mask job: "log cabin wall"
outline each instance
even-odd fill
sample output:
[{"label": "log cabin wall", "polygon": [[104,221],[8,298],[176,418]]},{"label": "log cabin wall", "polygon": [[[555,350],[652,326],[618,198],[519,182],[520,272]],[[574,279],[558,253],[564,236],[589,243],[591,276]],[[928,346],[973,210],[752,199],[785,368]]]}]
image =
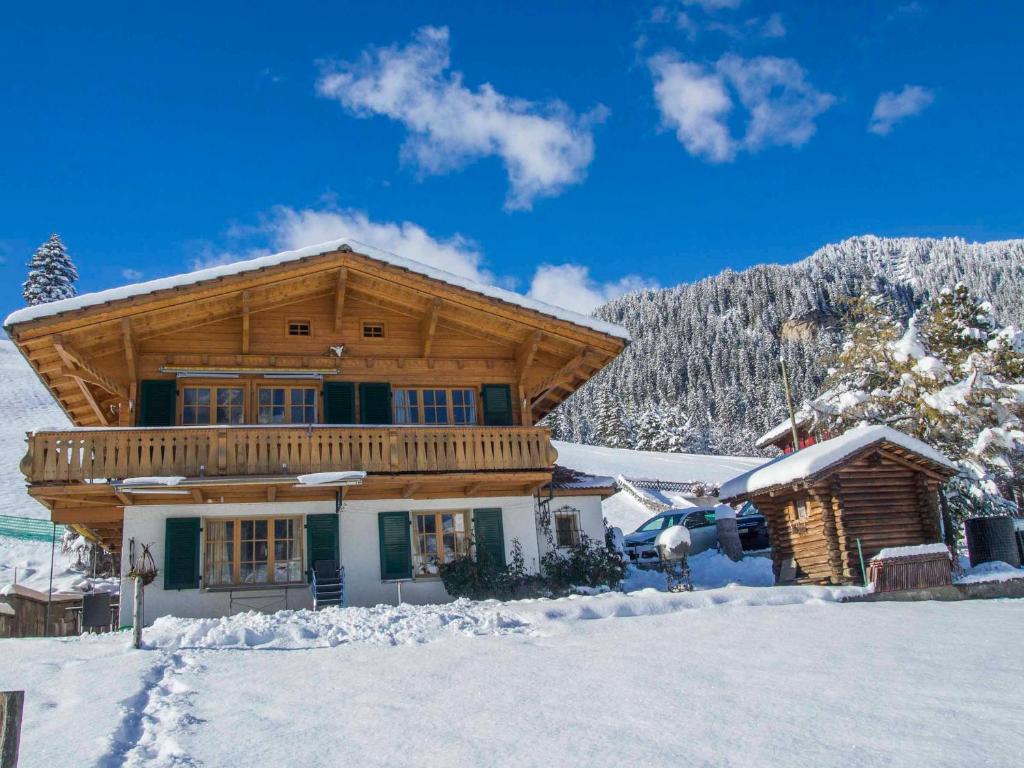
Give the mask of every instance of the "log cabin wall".
[{"label": "log cabin wall", "polygon": [[860,576],[860,563],[856,543],[859,538],[865,561],[871,560],[882,548],[937,542],[941,540],[938,505],[939,482],[882,452],[856,460],[833,475],[832,483],[839,502],[839,520],[846,545],[843,554],[844,575],[857,581]]},{"label": "log cabin wall", "polygon": [[[824,583],[833,581],[832,565],[837,546],[834,535],[828,536],[829,525],[826,510],[820,500],[804,492],[783,495],[758,497],[753,500],[758,509],[764,514],[769,525],[772,548],[773,568],[777,578],[785,561],[792,557],[803,580]],[[806,511],[806,517],[801,517],[800,504]]]}]

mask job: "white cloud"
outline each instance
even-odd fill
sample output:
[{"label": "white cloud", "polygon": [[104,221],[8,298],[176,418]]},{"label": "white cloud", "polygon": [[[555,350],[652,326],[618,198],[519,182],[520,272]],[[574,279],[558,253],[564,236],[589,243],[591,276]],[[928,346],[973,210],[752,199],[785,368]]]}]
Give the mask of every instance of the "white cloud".
[{"label": "white cloud", "polygon": [[784,24],[780,13],[774,12],[766,19],[762,23],[760,19],[753,19],[747,23],[750,25],[753,21],[753,25],[760,37],[775,39],[785,37],[787,30]]},{"label": "white cloud", "polygon": [[900,92],[883,92],[877,99],[868,128],[870,132],[880,135],[887,135],[896,124],[908,117],[919,114],[934,101],[934,92],[921,86],[905,85]]},{"label": "white cloud", "polygon": [[706,72],[702,66],[667,55],[658,55],[649,60],[649,65],[655,81],[654,91],[663,121],[667,126],[675,128],[677,138],[691,154],[701,156],[715,162],[723,162],[735,158],[736,146],[725,123],[726,116],[733,106],[724,81],[718,74]]},{"label": "white cloud", "polygon": [[[654,92],[664,125],[675,130],[678,139],[690,153],[713,162],[727,162],[733,160],[739,151],[755,152],[768,145],[802,146],[816,131],[815,119],[835,102],[833,95],[816,90],[806,79],[806,73],[795,60],[772,57],[743,58],[734,54],[723,55],[713,68],[683,60],[675,53],[663,53],[651,58],[648,63],[654,79]],[[747,117],[743,135],[738,137],[731,132],[727,119],[737,100],[745,110]]]},{"label": "white cloud", "polygon": [[121,271],[121,275],[124,279],[132,281],[136,281],[140,280],[143,276],[142,272],[138,270],[130,268],[126,268]]},{"label": "white cloud", "polygon": [[373,222],[365,212],[357,210],[333,210],[295,209],[282,206],[275,209],[264,225],[269,234],[274,250],[290,250],[344,237],[364,243],[479,282],[488,283],[498,282],[494,275],[482,266],[483,256],[477,246],[468,238],[458,234],[448,238],[438,238],[431,235],[419,225],[408,221],[398,222]]},{"label": "white cloud", "polygon": [[657,288],[659,284],[636,275],[628,275],[615,281],[601,283],[591,277],[587,266],[576,264],[562,264],[558,265],[542,264],[536,270],[531,283],[528,295],[532,298],[584,314],[589,314],[603,304],[626,293],[642,290]]},{"label": "white cloud", "polygon": [[410,134],[401,152],[427,173],[443,173],[480,157],[497,156],[504,162],[511,186],[506,202],[507,209],[529,209],[536,198],[556,195],[582,180],[594,154],[593,124],[608,115],[604,106],[580,117],[559,102],[543,104],[503,95],[487,82],[475,90],[464,86],[462,73],[451,71],[448,28],[423,27],[408,45],[368,49],[358,62],[338,62],[317,81],[320,95],[334,99],[360,118],[381,114],[403,123]]}]

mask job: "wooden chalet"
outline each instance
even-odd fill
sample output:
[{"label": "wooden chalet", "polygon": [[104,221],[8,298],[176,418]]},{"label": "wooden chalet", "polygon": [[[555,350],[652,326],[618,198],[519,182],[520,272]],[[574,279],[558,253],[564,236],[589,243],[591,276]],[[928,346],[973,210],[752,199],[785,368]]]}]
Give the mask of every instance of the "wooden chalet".
[{"label": "wooden chalet", "polygon": [[862,426],[777,459],[727,482],[719,492],[723,502],[751,501],[765,516],[769,526],[776,579],[830,584],[863,583],[862,565],[885,548],[935,543],[942,541],[938,492],[941,485],[957,471],[952,463],[925,443],[886,426]]},{"label": "wooden chalet", "polygon": [[[348,241],[337,242],[26,308],[6,318],[6,331],[75,426],[30,433],[22,468],[31,495],[50,510],[52,521],[76,526],[115,551],[146,539],[148,527],[133,534],[125,525],[126,510],[142,520],[187,515],[204,519],[223,507],[239,522],[246,514],[273,522],[280,510],[290,510],[288,519],[309,529],[302,505],[375,504],[407,514],[411,506],[433,500],[457,511],[460,535],[469,539],[472,510],[492,498],[530,499],[550,482],[556,453],[537,421],[615,357],[629,340],[624,329]],[[225,571],[216,580],[240,587],[253,571],[238,564],[253,549],[238,537],[252,534],[252,525],[231,524],[234,542],[213,553],[206,546],[215,526],[199,524],[195,547]],[[435,526],[453,526],[452,518],[439,514],[432,520],[409,518],[410,557],[422,559],[451,542],[431,537]],[[273,556],[259,562],[251,587],[274,569]],[[207,565],[197,564],[198,578],[186,581],[207,586]],[[363,480],[329,474],[365,471]],[[404,554],[394,573],[406,574]],[[274,549],[266,536],[256,549]]]}]

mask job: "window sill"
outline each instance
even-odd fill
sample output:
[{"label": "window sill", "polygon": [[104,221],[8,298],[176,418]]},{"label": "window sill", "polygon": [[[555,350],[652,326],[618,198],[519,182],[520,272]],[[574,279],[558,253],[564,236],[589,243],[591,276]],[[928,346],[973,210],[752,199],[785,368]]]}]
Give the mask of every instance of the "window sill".
[{"label": "window sill", "polygon": [[305,588],[308,586],[306,582],[291,582],[287,583],[253,584],[229,585],[219,585],[207,587],[203,587],[201,591],[212,593],[231,592],[254,591],[269,591],[293,589],[301,587]]}]

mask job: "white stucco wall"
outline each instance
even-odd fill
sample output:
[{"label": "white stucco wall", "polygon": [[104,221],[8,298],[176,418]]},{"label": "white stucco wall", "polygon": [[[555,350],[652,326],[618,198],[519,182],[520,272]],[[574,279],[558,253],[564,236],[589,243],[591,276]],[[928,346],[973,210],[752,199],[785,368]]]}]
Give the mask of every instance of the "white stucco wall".
[{"label": "white stucco wall", "polygon": [[[132,582],[127,577],[131,541],[149,545],[160,574],[145,590],[145,621],[147,625],[160,616],[215,617],[247,610],[271,611],[311,607],[311,600],[305,585],[285,589],[274,587],[227,591],[201,589],[181,590],[163,590],[165,520],[169,517],[235,517],[276,515],[285,516],[334,513],[334,501],[240,504],[192,504],[125,507],[123,535],[121,623],[125,625],[132,621]],[[536,571],[539,557],[533,497],[521,496],[430,500],[407,500],[347,501],[339,517],[341,559],[346,571],[347,605],[356,606],[397,603],[399,587],[394,583],[383,583],[380,578],[378,513],[390,511],[469,510],[476,508],[501,508],[507,559],[511,556],[512,541],[520,539],[528,569]],[[444,602],[450,599],[439,579],[420,579],[401,584],[403,602],[418,603]],[[573,505],[581,510],[581,519],[589,536],[592,528],[601,536],[600,499],[596,499],[596,513],[591,509],[584,515],[580,497],[572,499]]]}]

